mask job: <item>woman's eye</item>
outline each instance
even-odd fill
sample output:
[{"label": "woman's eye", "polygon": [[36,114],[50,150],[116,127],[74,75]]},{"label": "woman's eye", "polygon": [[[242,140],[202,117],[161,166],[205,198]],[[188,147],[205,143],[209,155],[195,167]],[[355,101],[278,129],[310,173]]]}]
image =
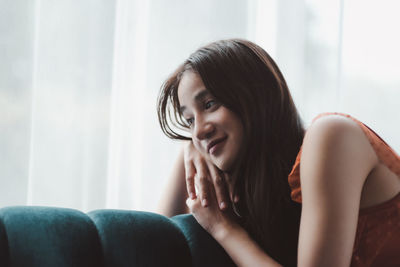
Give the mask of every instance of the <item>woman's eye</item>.
[{"label": "woman's eye", "polygon": [[194,119],[192,118],[188,118],[190,119],[186,119],[187,124],[190,126],[193,124]]},{"label": "woman's eye", "polygon": [[215,106],[215,101],[213,100],[209,100],[211,101],[206,102],[205,107],[207,109],[211,108],[214,104]]}]

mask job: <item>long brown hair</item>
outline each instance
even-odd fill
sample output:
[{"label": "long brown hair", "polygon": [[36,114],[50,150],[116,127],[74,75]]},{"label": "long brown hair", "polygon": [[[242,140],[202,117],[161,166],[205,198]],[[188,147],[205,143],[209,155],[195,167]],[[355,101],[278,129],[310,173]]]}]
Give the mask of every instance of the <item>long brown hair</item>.
[{"label": "long brown hair", "polygon": [[240,202],[236,207],[241,216],[240,222],[259,245],[271,256],[284,265],[296,265],[298,236],[300,216],[300,206],[291,200],[288,182],[288,177],[304,136],[304,128],[284,78],[274,61],[261,47],[249,41],[238,39],[231,39],[214,42],[198,49],[170,76],[162,86],[158,101],[158,115],[161,128],[166,135],[174,139],[188,140],[192,139],[181,134],[176,130],[188,127],[179,111],[179,101],[177,95],[178,86],[184,71],[191,70],[199,74],[205,86],[216,99],[239,117],[243,125],[244,133],[244,141],[233,171],[234,193],[240,196]]}]

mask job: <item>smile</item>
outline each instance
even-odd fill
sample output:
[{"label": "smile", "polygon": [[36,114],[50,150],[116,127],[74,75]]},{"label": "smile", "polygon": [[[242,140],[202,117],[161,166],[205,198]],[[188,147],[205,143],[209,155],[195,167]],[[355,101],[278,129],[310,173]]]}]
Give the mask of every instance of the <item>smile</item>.
[{"label": "smile", "polygon": [[224,142],[227,138],[228,137],[224,137],[213,141],[208,145],[207,150],[209,154],[215,154],[217,150],[223,146]]}]

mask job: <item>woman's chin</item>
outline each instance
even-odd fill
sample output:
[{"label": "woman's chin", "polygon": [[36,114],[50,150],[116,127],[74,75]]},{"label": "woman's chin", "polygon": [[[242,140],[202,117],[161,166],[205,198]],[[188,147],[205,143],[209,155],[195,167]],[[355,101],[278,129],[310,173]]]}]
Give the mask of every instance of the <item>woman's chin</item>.
[{"label": "woman's chin", "polygon": [[222,160],[215,160],[213,161],[214,165],[218,167],[218,169],[219,169],[224,172],[229,172],[231,168],[231,167],[232,164],[228,163],[230,162],[225,160],[220,159]]}]

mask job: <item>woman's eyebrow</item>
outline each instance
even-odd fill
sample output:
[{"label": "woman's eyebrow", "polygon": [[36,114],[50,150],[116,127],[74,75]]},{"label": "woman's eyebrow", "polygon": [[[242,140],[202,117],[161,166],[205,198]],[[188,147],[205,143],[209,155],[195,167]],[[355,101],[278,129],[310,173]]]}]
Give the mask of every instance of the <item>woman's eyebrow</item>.
[{"label": "woman's eyebrow", "polygon": [[[206,89],[203,90],[197,93],[194,97],[195,102],[201,102],[206,96],[210,94],[210,92]],[[186,108],[186,106],[181,106],[179,109],[180,114],[184,114],[183,113]]]},{"label": "woman's eyebrow", "polygon": [[197,102],[201,102],[209,93],[210,92],[206,89],[205,89],[201,91],[195,95],[194,100]]}]

